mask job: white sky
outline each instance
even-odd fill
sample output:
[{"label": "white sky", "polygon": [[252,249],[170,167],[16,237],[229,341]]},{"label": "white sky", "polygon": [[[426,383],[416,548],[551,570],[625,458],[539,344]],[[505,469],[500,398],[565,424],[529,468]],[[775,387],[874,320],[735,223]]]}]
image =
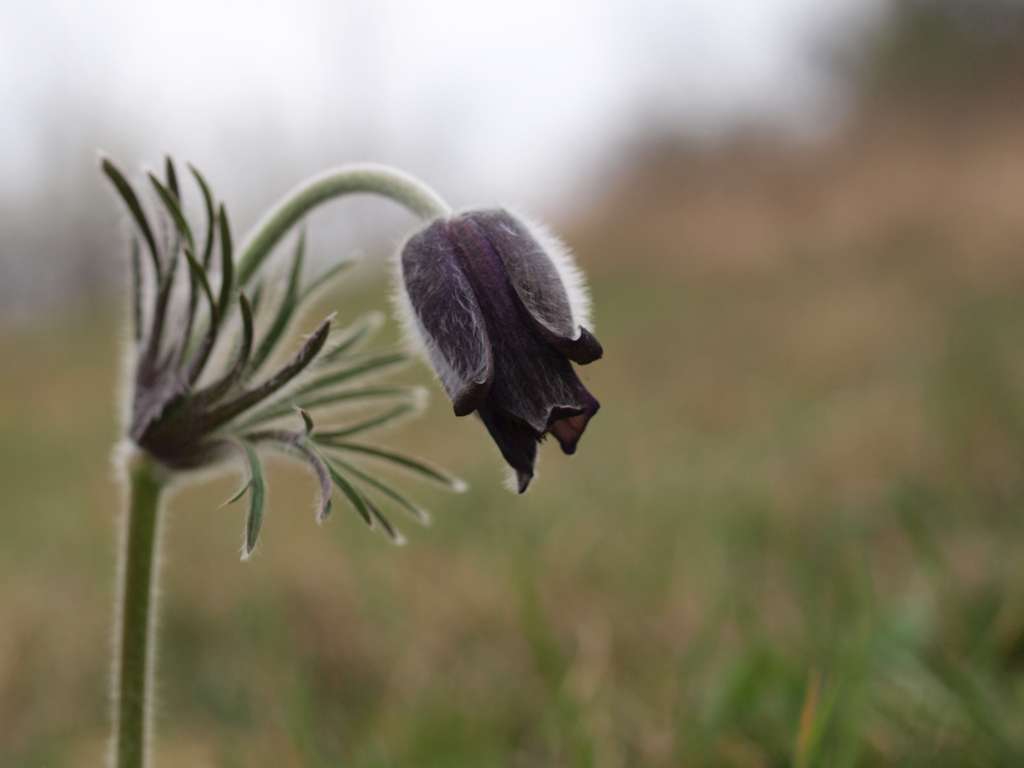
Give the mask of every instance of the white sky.
[{"label": "white sky", "polygon": [[470,196],[547,204],[582,170],[600,161],[610,142],[636,133],[655,115],[706,132],[735,118],[757,114],[790,121],[815,121],[823,103],[822,83],[807,51],[812,36],[876,7],[881,0],[607,0],[603,2],[526,0],[498,4],[479,0],[343,2],[292,0],[285,2],[186,0],[158,4],[126,0],[0,0],[0,190],[31,183],[32,173],[52,155],[54,144],[97,143],[114,150],[129,137],[134,162],[156,162],[164,150],[194,160],[219,177],[258,163],[298,165],[295,178],[326,163],[365,158],[400,163]]},{"label": "white sky", "polygon": [[[811,52],[822,33],[852,31],[886,0],[517,0],[500,4],[481,0],[226,0],[180,0],[158,3],[139,0],[0,0],[0,316],[31,316],[59,297],[103,292],[123,264],[119,211],[96,171],[95,149],[107,149],[129,172],[160,163],[165,152],[199,165],[231,208],[236,228],[244,231],[266,207],[301,179],[332,165],[361,159],[392,163],[429,181],[455,206],[503,204],[545,216],[563,214],[600,194],[602,171],[617,166],[616,146],[660,127],[712,136],[725,125],[756,119],[813,130],[829,119],[835,94]],[[314,215],[311,259],[329,259],[409,225],[377,202],[358,200]]]}]

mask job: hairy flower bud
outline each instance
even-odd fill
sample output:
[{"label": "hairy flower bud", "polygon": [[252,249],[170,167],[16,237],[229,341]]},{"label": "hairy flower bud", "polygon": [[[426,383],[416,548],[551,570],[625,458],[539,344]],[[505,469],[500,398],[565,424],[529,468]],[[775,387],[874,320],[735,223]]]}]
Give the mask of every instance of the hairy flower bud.
[{"label": "hairy flower bud", "polygon": [[533,477],[538,442],[552,433],[566,454],[571,454],[600,404],[580,381],[571,363],[586,364],[602,357],[602,347],[587,328],[587,301],[581,278],[565,248],[542,230],[501,209],[472,211],[436,220],[407,240],[400,254],[401,302],[407,311],[407,328],[422,345],[459,417],[476,411],[516,476],[519,493],[525,491]]}]

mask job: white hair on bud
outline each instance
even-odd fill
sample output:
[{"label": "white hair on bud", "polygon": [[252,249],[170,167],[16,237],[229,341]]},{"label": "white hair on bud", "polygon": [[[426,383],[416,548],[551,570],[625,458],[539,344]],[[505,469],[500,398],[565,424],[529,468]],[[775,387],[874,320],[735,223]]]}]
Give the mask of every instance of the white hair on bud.
[{"label": "white hair on bud", "polygon": [[584,326],[590,331],[594,333],[591,301],[585,277],[577,265],[570,248],[545,225],[517,210],[509,210],[526,228],[552,262],[563,284],[569,301],[574,327]]},{"label": "white hair on bud", "polygon": [[393,312],[400,327],[406,349],[411,354],[433,361],[433,357],[428,350],[427,334],[422,329],[404,285],[402,262],[402,254],[409,239],[420,231],[416,230],[401,241],[395,250],[391,262],[393,290],[391,296],[391,301]]},{"label": "white hair on bud", "polygon": [[[402,255],[408,241],[422,230],[417,230],[404,239],[399,245],[392,260],[393,279],[392,306],[397,320],[401,329],[406,349],[411,354],[422,358],[427,361],[444,389],[450,396],[460,388],[465,380],[465,376],[456,372],[444,355],[438,348],[432,336],[423,327],[413,307],[405,286],[405,278],[403,272]],[[481,344],[485,346],[488,342],[479,323],[474,323],[474,331],[481,336]]]}]

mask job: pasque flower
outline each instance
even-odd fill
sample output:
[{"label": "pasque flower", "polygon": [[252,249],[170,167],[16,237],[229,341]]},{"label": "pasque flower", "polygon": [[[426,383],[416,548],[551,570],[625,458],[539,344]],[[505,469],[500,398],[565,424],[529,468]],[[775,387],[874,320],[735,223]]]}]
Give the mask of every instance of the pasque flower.
[{"label": "pasque flower", "polygon": [[[390,504],[426,523],[426,513],[363,462],[385,462],[458,491],[465,484],[423,461],[362,440],[362,436],[415,410],[420,390],[365,380],[405,361],[402,352],[363,353],[360,345],[376,324],[368,317],[337,330],[333,314],[322,321],[278,364],[274,360],[316,289],[348,265],[345,261],[307,283],[303,276],[305,234],[299,233],[286,276],[269,276],[260,271],[272,250],[314,207],[354,192],[376,194],[405,206],[429,224],[407,242],[400,259],[408,314],[460,416],[478,413],[516,474],[521,493],[533,477],[538,441],[550,432],[570,454],[599,405],[578,379],[570,363],[586,364],[601,356],[601,347],[588,330],[583,285],[567,253],[542,231],[503,211],[479,211],[452,216],[446,204],[423,183],[391,168],[371,165],[345,166],[312,178],[285,196],[244,241],[237,260],[227,214],[200,173],[190,167],[205,214],[203,227],[193,226],[174,164],[168,159],[163,176],[148,174],[152,194],[146,204],[120,170],[104,156],[100,166],[127,209],[132,225],[132,329],[127,350],[129,378],[125,387],[125,477],[128,491],[121,550],[118,647],[114,669],[114,730],[110,763],[118,768],[145,768],[150,738],[154,603],[162,498],[172,479],[231,460],[241,460],[247,479],[231,501],[249,495],[242,558],[251,555],[261,529],[266,493],[260,450],[268,446],[300,460],[311,468],[319,490],[317,520],[328,517],[334,491],[371,526],[382,529],[395,543],[404,540],[380,510]],[[319,428],[320,418],[336,420],[329,429]],[[376,408],[353,413],[352,404]]]},{"label": "pasque flower", "polygon": [[545,231],[502,209],[472,211],[436,219],[408,240],[400,252],[401,304],[407,311],[407,327],[423,347],[452,403],[456,417],[477,413],[515,474],[518,491],[524,492],[533,478],[538,442],[551,433],[566,454],[572,454],[599,404],[579,379],[571,363],[587,364],[602,357],[602,346],[588,329],[588,304],[581,277],[565,248]]}]

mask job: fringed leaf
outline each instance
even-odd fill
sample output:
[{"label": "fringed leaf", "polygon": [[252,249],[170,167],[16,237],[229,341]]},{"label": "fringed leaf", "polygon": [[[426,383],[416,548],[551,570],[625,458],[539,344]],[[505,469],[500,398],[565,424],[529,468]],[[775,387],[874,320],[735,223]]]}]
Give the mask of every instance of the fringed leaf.
[{"label": "fringed leaf", "polygon": [[464,481],[448,474],[441,470],[419,459],[379,447],[339,440],[333,441],[323,440],[317,435],[314,439],[318,445],[330,450],[357,453],[372,457],[393,464],[421,477],[439,484],[455,492],[463,492],[466,487]]},{"label": "fringed leaf", "polygon": [[387,425],[417,410],[415,405],[408,403],[403,403],[383,413],[360,420],[346,427],[318,433],[317,438],[323,440],[329,440],[349,437]]},{"label": "fringed leaf", "polygon": [[214,200],[210,188],[205,179],[194,166],[190,165],[188,167],[200,189],[203,199],[206,218],[206,230],[201,260],[204,270],[209,268],[210,260],[214,238],[215,219]]},{"label": "fringed leaf", "polygon": [[137,344],[142,340],[143,312],[143,291],[140,247],[138,239],[133,237],[131,243],[131,256],[130,260],[131,270],[132,304],[132,318],[133,338]]},{"label": "fringed leaf", "polygon": [[218,321],[218,308],[215,300],[206,274],[201,265],[198,263],[190,250],[185,250],[185,256],[190,269],[191,277],[200,287],[207,301],[211,319],[214,323]]},{"label": "fringed leaf", "polygon": [[404,535],[400,532],[380,510],[371,499],[363,495],[362,498],[374,520],[384,531],[391,542],[397,546],[403,546],[406,542]]},{"label": "fringed leaf", "polygon": [[344,260],[337,263],[320,275],[302,290],[299,300],[300,305],[313,296],[324,287],[337,276],[351,268],[355,262],[352,260]]},{"label": "fringed leaf", "polygon": [[176,251],[173,255],[167,270],[158,286],[147,344],[144,365],[152,366],[160,356],[169,303],[179,262]]},{"label": "fringed leaf", "polygon": [[222,317],[223,317],[231,298],[231,295],[234,279],[233,245],[230,224],[225,207],[221,204],[218,214],[218,220],[221,250],[221,282],[218,306]]},{"label": "fringed leaf", "polygon": [[308,411],[300,407],[297,408],[297,409],[303,421],[306,436],[311,435],[315,426],[312,418]]},{"label": "fringed leaf", "polygon": [[241,381],[241,374],[248,362],[253,342],[253,319],[248,300],[243,293],[239,295],[240,312],[242,320],[242,339],[235,353],[234,362],[220,378],[205,388],[195,393],[194,398],[197,403],[212,403],[219,399]]},{"label": "fringed leaf", "polygon": [[253,287],[251,297],[251,304],[254,316],[258,315],[261,309],[263,297],[264,297],[266,293],[264,280],[258,280]]},{"label": "fringed leaf", "polygon": [[147,174],[163,205],[179,233],[185,240],[187,250],[195,251],[193,234],[180,206],[178,196],[164,185],[157,176],[151,172]]},{"label": "fringed leaf", "polygon": [[363,471],[355,465],[351,464],[337,456],[332,456],[331,461],[343,469],[350,475],[384,495],[404,510],[422,525],[427,526],[432,522],[429,512],[410,500],[385,482]]},{"label": "fringed leaf", "polygon": [[323,458],[306,444],[305,440],[297,440],[292,447],[303,457],[310,466],[319,484],[319,491],[320,495],[318,501],[317,522],[322,523],[329,517],[332,507],[332,491],[333,485],[330,472]]},{"label": "fringed leaf", "polygon": [[306,234],[304,228],[300,233],[293,256],[286,290],[275,315],[250,362],[250,373],[256,373],[271,355],[283,336],[299,304],[299,286],[304,259]]},{"label": "fringed leaf", "polygon": [[325,460],[325,464],[328,469],[329,474],[333,482],[346,497],[356,511],[368,526],[374,527],[374,518],[369,509],[363,497],[359,492],[332,464],[329,460]]},{"label": "fringed leaf", "polygon": [[[189,165],[190,170],[196,179],[202,193],[206,215],[206,228],[202,253],[197,257],[205,277],[209,267],[213,236],[213,203],[210,191],[204,180],[195,168]],[[179,364],[184,364],[187,356],[192,350],[192,332],[195,325],[198,306],[198,282],[194,271],[190,271],[188,306],[185,321],[185,327],[182,336],[185,341],[181,346]],[[172,160],[168,156],[168,179],[173,178],[175,185],[172,190],[180,205],[182,200],[177,185],[177,179]],[[214,323],[215,313],[212,304],[209,322]]]},{"label": "fringed leaf", "polygon": [[227,422],[273,394],[287,384],[310,364],[322,348],[325,342],[330,328],[331,318],[327,318],[306,341],[293,359],[261,384],[243,393],[236,398],[217,407],[203,417],[200,427],[205,430],[211,430]]},{"label": "fringed leaf", "polygon": [[211,321],[189,368],[188,378],[189,384],[194,384],[202,374],[216,341],[219,331],[221,319],[225,317],[230,302],[233,283],[233,248],[230,227],[225,207],[221,205],[218,212],[217,219],[221,249],[221,282],[217,302],[217,312]]},{"label": "fringed leaf", "polygon": [[419,387],[410,387],[394,386],[392,387],[371,387],[348,389],[311,398],[300,398],[288,397],[256,412],[243,423],[247,426],[252,426],[289,415],[297,407],[310,411],[316,409],[355,402],[401,398],[417,401],[422,397],[423,389]]},{"label": "fringed leaf", "polygon": [[297,390],[297,395],[305,395],[335,386],[363,376],[389,369],[396,368],[409,362],[410,358],[407,354],[399,352],[368,356],[362,359],[349,361],[343,366],[335,368],[323,374],[317,376]]},{"label": "fringed leaf", "polygon": [[382,324],[383,318],[379,312],[371,312],[364,315],[345,328],[340,328],[332,336],[330,349],[325,352],[322,359],[326,362],[332,362],[359,348],[360,344],[369,338]]},{"label": "fringed leaf", "polygon": [[[255,449],[247,441],[241,443],[249,469],[249,481],[246,487],[250,494],[250,501],[245,526],[245,534],[242,559],[247,560],[251,555],[256,545],[262,525],[264,513],[266,490],[261,464]],[[235,498],[241,498],[239,493]]]},{"label": "fringed leaf", "polygon": [[109,158],[102,156],[101,161],[101,169],[110,181],[124,202],[147,244],[158,283],[162,283],[163,273],[156,241],[151,227],[137,196],[132,187],[125,177]]},{"label": "fringed leaf", "polygon": [[169,155],[165,157],[165,172],[166,186],[173,194],[176,199],[181,200],[179,185],[175,166],[172,158]]}]

